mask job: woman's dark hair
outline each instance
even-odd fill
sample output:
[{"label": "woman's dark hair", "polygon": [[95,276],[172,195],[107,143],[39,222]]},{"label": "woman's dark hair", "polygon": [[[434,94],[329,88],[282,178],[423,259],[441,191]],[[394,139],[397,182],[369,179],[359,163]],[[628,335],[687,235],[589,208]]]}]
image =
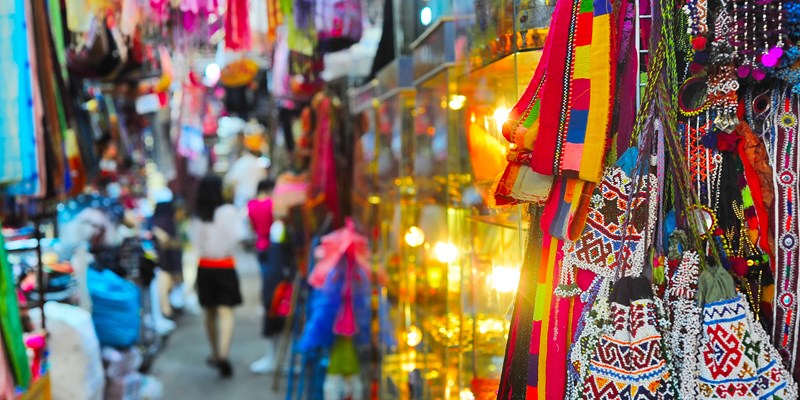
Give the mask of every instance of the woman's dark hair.
[{"label": "woman's dark hair", "polygon": [[213,221],[215,210],[225,203],[223,192],[223,183],[221,178],[215,175],[210,174],[203,177],[200,181],[197,188],[195,210],[196,216],[202,221],[209,222]]},{"label": "woman's dark hair", "polygon": [[275,185],[275,181],[271,179],[262,179],[258,184],[257,189],[257,193],[263,193],[270,192],[274,189]]}]

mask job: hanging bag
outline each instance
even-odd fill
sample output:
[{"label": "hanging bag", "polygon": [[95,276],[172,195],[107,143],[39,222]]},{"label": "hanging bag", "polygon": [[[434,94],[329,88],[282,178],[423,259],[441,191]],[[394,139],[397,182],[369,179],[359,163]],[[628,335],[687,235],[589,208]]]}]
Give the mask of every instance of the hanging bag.
[{"label": "hanging bag", "polygon": [[319,45],[323,52],[333,52],[345,49],[356,43],[361,39],[363,31],[362,12],[362,5],[360,0],[318,0],[315,5],[314,20],[319,42]]}]

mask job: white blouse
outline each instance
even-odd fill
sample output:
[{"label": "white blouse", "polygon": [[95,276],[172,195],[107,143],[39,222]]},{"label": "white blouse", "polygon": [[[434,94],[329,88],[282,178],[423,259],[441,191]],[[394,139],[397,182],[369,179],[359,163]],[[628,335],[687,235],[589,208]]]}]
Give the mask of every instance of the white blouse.
[{"label": "white blouse", "polygon": [[245,237],[246,233],[237,209],[235,206],[228,204],[220,207],[215,210],[213,222],[208,222],[195,218],[191,219],[188,235],[197,253],[200,258],[222,259],[234,256],[238,248],[240,243]]}]

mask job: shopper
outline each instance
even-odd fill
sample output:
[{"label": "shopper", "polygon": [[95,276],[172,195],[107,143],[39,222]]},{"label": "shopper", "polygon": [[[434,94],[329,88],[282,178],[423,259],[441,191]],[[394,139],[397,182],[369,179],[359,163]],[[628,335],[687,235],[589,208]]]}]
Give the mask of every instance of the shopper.
[{"label": "shopper", "polygon": [[195,214],[189,230],[190,238],[198,254],[199,262],[196,282],[199,301],[204,311],[206,331],[212,353],[207,361],[212,366],[216,367],[222,377],[231,377],[234,369],[228,359],[234,330],[234,316],[233,307],[241,304],[242,300],[237,273],[235,269],[234,255],[243,236],[243,230],[237,219],[238,213],[234,206],[224,201],[222,179],[214,175],[206,175],[199,183],[196,198]]},{"label": "shopper", "polygon": [[173,193],[169,188],[164,187],[155,191],[152,198],[156,203],[152,218],[153,232],[157,240],[157,245],[159,256],[159,275],[157,279],[159,299],[162,315],[170,319],[173,315],[173,299],[179,297],[171,293],[177,292],[181,298],[177,305],[182,306],[184,302],[182,296],[184,295],[182,286],[183,280],[182,272],[183,264],[183,244],[181,240],[176,219],[176,211]]},{"label": "shopper", "polygon": [[271,372],[275,370],[276,362],[276,336],[281,331],[282,319],[271,317],[270,308],[276,287],[281,283],[281,266],[270,261],[270,232],[273,225],[273,204],[272,193],[276,183],[270,179],[260,181],[257,188],[257,197],[248,203],[248,214],[256,239],[255,245],[261,270],[262,282],[262,302],[264,309],[262,328],[262,334],[266,339],[266,352],[260,359],[252,363],[250,368],[253,373],[260,374]]}]

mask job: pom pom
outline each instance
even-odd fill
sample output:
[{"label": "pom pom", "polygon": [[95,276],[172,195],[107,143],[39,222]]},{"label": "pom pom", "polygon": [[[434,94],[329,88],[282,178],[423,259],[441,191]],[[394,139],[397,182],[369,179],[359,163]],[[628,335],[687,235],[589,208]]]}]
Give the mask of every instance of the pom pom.
[{"label": "pom pom", "polygon": [[731,259],[732,263],[731,268],[736,274],[740,276],[744,276],[747,273],[748,267],[746,260],[743,258],[733,258]]},{"label": "pom pom", "polygon": [[702,36],[697,36],[699,37],[695,37],[692,41],[692,46],[694,50],[703,50],[705,49],[707,44],[707,40],[706,38]]}]

